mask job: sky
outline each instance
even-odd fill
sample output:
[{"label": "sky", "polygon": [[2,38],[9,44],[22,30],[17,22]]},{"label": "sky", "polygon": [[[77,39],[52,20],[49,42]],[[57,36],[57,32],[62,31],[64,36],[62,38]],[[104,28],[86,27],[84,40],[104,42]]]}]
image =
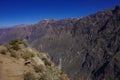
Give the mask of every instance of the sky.
[{"label": "sky", "polygon": [[38,22],[44,19],[58,19],[69,18],[73,17],[78,18],[86,16],[97,12],[97,11],[109,9],[110,8],[114,8],[115,6],[120,4],[120,0],[0,0],[0,26],[11,26],[21,24],[33,24]]}]

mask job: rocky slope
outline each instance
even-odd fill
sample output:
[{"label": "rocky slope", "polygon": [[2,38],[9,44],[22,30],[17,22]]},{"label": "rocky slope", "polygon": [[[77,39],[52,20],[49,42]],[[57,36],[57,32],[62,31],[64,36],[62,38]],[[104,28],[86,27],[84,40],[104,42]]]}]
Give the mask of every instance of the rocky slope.
[{"label": "rocky slope", "polygon": [[10,42],[10,45],[5,46],[1,45],[0,48],[0,80],[69,80],[66,74],[63,73],[58,67],[54,66],[54,64],[50,61],[45,53],[39,52],[32,48],[28,47],[27,46],[24,42],[23,40],[12,40],[14,41]]},{"label": "rocky slope", "polygon": [[23,39],[27,39],[31,45],[36,39],[38,39],[44,36],[46,35],[44,34],[49,34],[49,32],[54,31],[58,28],[65,28],[65,26],[69,26],[68,27],[72,25],[79,19],[75,18],[67,18],[69,19],[56,20],[52,19],[54,20],[44,20],[37,23],[33,25],[29,25],[25,27],[24,26],[20,27],[14,27],[2,29],[0,27],[0,44],[5,44],[10,42],[8,41],[10,41],[17,38],[20,39],[18,38]]},{"label": "rocky slope", "polygon": [[120,44],[120,6],[117,6],[113,9],[106,10],[104,11],[100,11],[95,14],[90,15],[86,17],[78,19],[76,18],[72,18],[60,20],[44,20],[34,25],[30,25],[26,27],[18,28],[20,27],[15,28],[5,29],[6,30],[0,29],[0,43],[6,43],[13,39],[20,38],[27,39],[30,45],[37,49],[37,50],[45,52],[49,54],[51,58],[51,60],[55,62],[57,65],[61,60],[62,70],[63,70],[67,73],[71,80],[119,80],[120,78],[120,48],[119,50]]},{"label": "rocky slope", "polygon": [[[95,14],[88,16],[77,21],[74,25],[64,26],[64,28],[63,29],[56,27],[56,29],[49,32],[43,37],[33,42],[33,46],[40,50],[47,51],[52,57],[53,61],[54,61],[57,63],[60,58],[62,58],[63,70],[66,71],[71,78],[73,80],[79,80],[77,79],[84,80],[119,80],[120,78],[120,63],[119,58],[120,48],[119,50],[120,44],[120,6],[115,7],[117,8],[111,10],[101,11]],[[36,45],[39,43],[41,45]]]}]

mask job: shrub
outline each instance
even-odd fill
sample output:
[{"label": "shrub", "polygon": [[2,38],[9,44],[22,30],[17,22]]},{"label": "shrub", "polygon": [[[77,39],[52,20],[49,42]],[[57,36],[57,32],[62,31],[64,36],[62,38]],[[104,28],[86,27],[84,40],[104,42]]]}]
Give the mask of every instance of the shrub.
[{"label": "shrub", "polygon": [[39,66],[34,66],[34,69],[36,73],[42,72],[46,69],[43,68],[45,67],[41,65]]},{"label": "shrub", "polygon": [[16,40],[13,40],[8,44],[13,45],[18,44],[22,44],[22,40],[18,39],[14,39]]},{"label": "shrub", "polygon": [[51,62],[46,59],[47,58],[42,58],[42,60],[45,64],[47,66],[51,66]]},{"label": "shrub", "polygon": [[27,52],[23,54],[23,58],[26,59],[27,59],[31,58],[35,56],[32,52],[27,51]]},{"label": "shrub", "polygon": [[39,79],[40,80],[51,80],[49,79],[48,79],[47,75],[43,74]]},{"label": "shrub", "polygon": [[28,43],[27,40],[23,40],[23,41],[22,45],[23,43],[25,47],[28,47]]},{"label": "shrub", "polygon": [[21,44],[20,40],[15,39],[17,40],[13,40],[8,44],[10,45],[12,49],[17,50],[19,50],[20,49],[18,45],[19,44]]},{"label": "shrub", "polygon": [[18,45],[12,45],[11,48],[17,51],[18,50],[20,49]]},{"label": "shrub", "polygon": [[16,40],[13,40],[8,44],[12,46],[10,47],[15,50],[19,50],[20,48],[19,49],[19,44],[23,44],[26,48],[27,47],[27,43],[23,40],[19,39],[14,39]]},{"label": "shrub", "polygon": [[32,73],[28,72],[25,74],[24,75],[24,80],[35,80],[35,77]]}]

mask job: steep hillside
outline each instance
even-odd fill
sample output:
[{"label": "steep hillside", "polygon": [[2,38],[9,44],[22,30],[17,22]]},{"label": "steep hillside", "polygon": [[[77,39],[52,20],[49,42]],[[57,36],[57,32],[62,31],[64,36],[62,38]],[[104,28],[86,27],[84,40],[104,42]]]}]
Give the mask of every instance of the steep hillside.
[{"label": "steep hillside", "polygon": [[111,9],[97,12],[96,14],[93,14],[83,18],[78,19],[76,18],[72,18],[60,20],[44,20],[34,25],[30,25],[26,27],[21,27],[6,29],[4,30],[0,29],[0,43],[6,43],[13,39],[20,38],[27,39],[30,45],[31,46],[37,49],[37,50],[45,52],[49,54],[52,61],[54,61],[57,65],[61,60],[62,70],[63,70],[67,73],[71,80],[120,80],[120,29],[120,6],[117,6],[113,9]]},{"label": "steep hillside", "polygon": [[[70,26],[66,26],[62,29],[56,27],[56,30],[52,31],[49,31],[44,37],[40,38],[32,43],[34,47],[35,47],[39,50],[47,51],[52,57],[53,61],[57,63],[60,58],[62,58],[63,70],[66,71],[71,78],[73,80],[78,80],[78,78],[84,80],[88,80],[86,79],[93,80],[104,80],[102,79],[109,80],[119,80],[120,78],[120,64],[119,58],[120,48],[119,50],[120,44],[120,19],[120,6],[117,6],[115,9],[111,10],[101,11],[93,15],[91,15],[81,19],[75,23],[76,24]],[[39,45],[36,44],[41,44]]]},{"label": "steep hillside", "polygon": [[26,43],[22,40],[14,40],[12,41],[11,41],[9,45],[5,46],[1,45],[0,48],[0,80],[69,80],[66,74],[63,73],[59,68],[59,67],[54,66],[54,64],[50,61],[45,53],[43,53],[36,51],[36,50],[29,47],[27,47]]}]

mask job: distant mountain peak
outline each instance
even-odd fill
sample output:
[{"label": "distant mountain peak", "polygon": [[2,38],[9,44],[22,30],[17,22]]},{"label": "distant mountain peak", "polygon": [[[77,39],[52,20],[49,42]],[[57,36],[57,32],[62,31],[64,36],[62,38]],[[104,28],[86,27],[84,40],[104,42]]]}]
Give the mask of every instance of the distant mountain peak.
[{"label": "distant mountain peak", "polygon": [[24,27],[28,25],[26,24],[20,24],[12,26],[13,27]]},{"label": "distant mountain peak", "polygon": [[43,19],[45,20],[41,20],[41,21],[37,23],[47,24],[48,23],[52,23],[57,21],[57,19]]}]

